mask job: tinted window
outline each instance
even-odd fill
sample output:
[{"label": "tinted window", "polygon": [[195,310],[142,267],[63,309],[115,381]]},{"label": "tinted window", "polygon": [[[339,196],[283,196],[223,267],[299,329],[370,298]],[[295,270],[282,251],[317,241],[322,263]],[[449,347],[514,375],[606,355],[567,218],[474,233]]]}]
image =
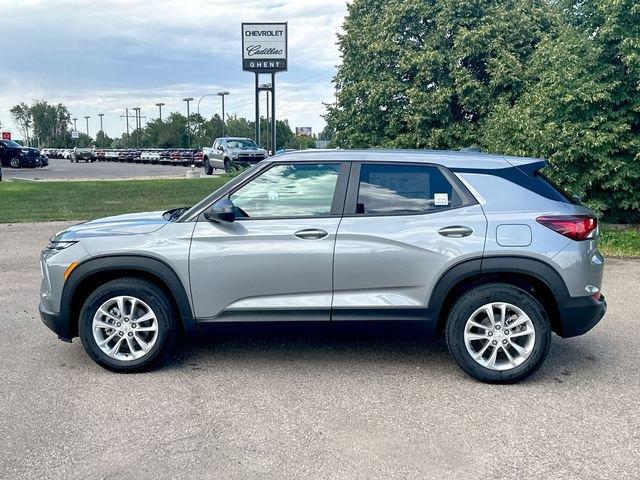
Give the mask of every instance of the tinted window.
[{"label": "tinted window", "polygon": [[360,181],[357,204],[357,214],[416,214],[454,207],[460,205],[461,201],[456,191],[438,168],[433,166],[410,165],[365,164],[361,165]]},{"label": "tinted window", "polygon": [[293,164],[291,165],[276,165],[232,194],[230,198],[239,209],[238,213],[240,217],[259,217],[263,218],[276,217],[325,216],[330,214],[332,202],[340,168],[340,164]]}]

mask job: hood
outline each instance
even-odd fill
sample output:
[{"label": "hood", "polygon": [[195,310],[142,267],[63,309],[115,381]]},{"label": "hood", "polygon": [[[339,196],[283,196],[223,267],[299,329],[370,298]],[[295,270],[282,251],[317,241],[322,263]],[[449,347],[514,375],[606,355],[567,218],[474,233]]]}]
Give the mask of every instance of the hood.
[{"label": "hood", "polygon": [[56,241],[77,240],[86,237],[145,234],[152,233],[158,230],[168,223],[163,216],[164,211],[158,211],[154,212],[150,212],[120,215],[98,219],[75,225],[55,235],[52,240]]},{"label": "hood", "polygon": [[27,147],[23,147],[21,150],[22,154],[27,156],[36,157],[40,155],[40,151],[36,148]]},{"label": "hood", "polygon": [[260,148],[256,149],[257,148],[245,149],[237,148],[233,148],[229,151],[233,154],[249,153],[250,154],[261,154],[266,155],[266,150]]}]

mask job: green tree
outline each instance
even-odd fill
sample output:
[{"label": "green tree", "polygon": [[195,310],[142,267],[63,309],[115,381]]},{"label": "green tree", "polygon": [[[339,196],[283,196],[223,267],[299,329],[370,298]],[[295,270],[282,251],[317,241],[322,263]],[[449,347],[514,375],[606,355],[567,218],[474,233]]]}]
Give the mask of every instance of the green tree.
[{"label": "green tree", "polygon": [[28,147],[30,144],[30,131],[32,124],[32,116],[30,108],[26,103],[23,102],[17,105],[16,105],[9,110],[12,118],[24,140]]},{"label": "green tree", "polygon": [[368,147],[372,146],[454,148],[477,143],[481,126],[497,101],[512,102],[521,94],[525,84],[524,66],[540,41],[555,26],[554,10],[543,0],[462,0],[458,1],[418,0],[356,0],[349,6],[343,35],[339,36],[339,45],[343,60],[335,79],[337,90],[337,106],[328,105],[327,124],[335,133],[334,143],[344,147]]}]

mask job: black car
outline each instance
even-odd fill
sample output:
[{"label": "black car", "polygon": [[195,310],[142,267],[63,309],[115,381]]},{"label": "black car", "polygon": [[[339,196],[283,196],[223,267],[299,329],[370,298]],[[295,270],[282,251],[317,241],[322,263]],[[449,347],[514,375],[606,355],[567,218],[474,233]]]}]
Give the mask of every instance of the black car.
[{"label": "black car", "polygon": [[0,140],[0,162],[4,167],[21,168],[34,168],[43,166],[43,163],[39,149],[22,147],[21,145],[11,140]]}]

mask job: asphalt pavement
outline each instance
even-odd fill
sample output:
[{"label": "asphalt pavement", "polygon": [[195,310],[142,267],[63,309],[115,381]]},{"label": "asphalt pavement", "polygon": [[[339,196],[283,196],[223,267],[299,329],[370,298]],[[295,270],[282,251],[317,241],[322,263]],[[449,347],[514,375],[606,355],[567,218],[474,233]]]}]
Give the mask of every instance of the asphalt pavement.
[{"label": "asphalt pavement", "polygon": [[[44,168],[34,169],[20,169],[2,168],[4,180],[18,179],[23,180],[108,180],[138,178],[161,178],[184,177],[191,167],[143,164],[139,163],[101,162],[86,163],[86,162],[73,163],[69,160],[59,159],[50,159],[50,165]],[[223,173],[220,169],[213,173]],[[202,168],[198,169],[202,174]]]},{"label": "asphalt pavement", "polygon": [[477,478],[510,479],[640,479],[640,358],[639,352],[640,262],[607,259],[603,287],[610,309],[602,322],[586,336],[565,340],[554,337],[549,358],[541,370],[526,382],[509,386],[484,385],[466,376],[451,360],[442,341],[427,342],[416,339],[336,339],[311,336],[214,339],[179,345],[174,357],[160,368],[147,374],[121,375],[103,370],[88,358],[77,339],[71,344],[61,343],[39,320],[37,309],[40,274],[37,255],[52,234],[64,227],[66,223],[0,224],[0,479],[174,479],[382,479]]}]

